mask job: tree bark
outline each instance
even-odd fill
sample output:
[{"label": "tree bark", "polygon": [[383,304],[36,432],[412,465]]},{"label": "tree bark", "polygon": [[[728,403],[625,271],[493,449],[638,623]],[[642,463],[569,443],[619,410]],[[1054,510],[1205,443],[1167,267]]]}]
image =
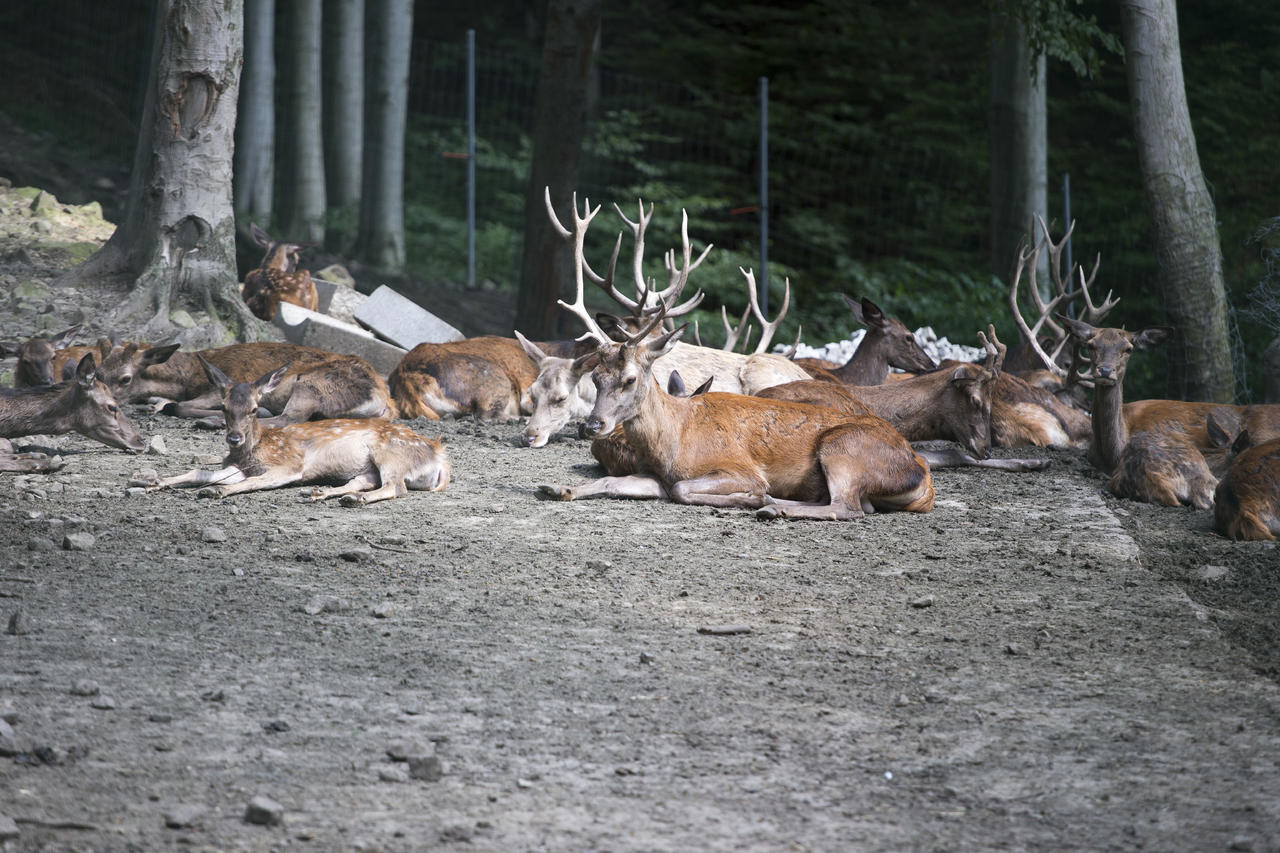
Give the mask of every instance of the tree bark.
[{"label": "tree bark", "polygon": [[322,130],[321,56],[322,0],[289,0],[284,36],[287,90],[282,124],[288,131],[280,134],[280,160],[283,179],[278,214],[280,238],[296,242],[319,242],[323,240],[326,201]]},{"label": "tree bark", "polygon": [[[61,279],[62,285],[87,280],[131,287],[125,302],[103,316],[103,331],[127,331],[152,341],[179,332],[178,340],[193,347],[228,342],[234,334],[242,339],[278,338],[278,334],[252,316],[240,298],[235,263],[232,182],[233,139],[243,43],[242,0],[209,3],[198,0],[159,0],[151,63],[128,200],[122,221],[104,247]],[[173,322],[180,307],[206,317],[201,326]]]},{"label": "tree bark", "polygon": [[252,220],[269,229],[273,210],[275,121],[275,78],[274,39],[275,0],[245,0],[244,67],[241,79],[235,137],[233,196],[236,211],[241,220]]},{"label": "tree bark", "polygon": [[[1047,122],[1044,55],[1031,56],[1024,26],[1016,18],[991,12],[992,45],[990,65],[989,118],[991,230],[991,271],[1002,280],[1007,280],[1021,240],[1036,238],[1035,215],[1047,217]],[[1039,275],[1038,280],[1047,285],[1047,275]],[[1042,256],[1042,265],[1047,269],[1047,256]]]},{"label": "tree bark", "polygon": [[404,161],[408,82],[412,35],[413,0],[368,0],[366,17],[365,128],[359,231],[355,256],[364,263],[389,272],[402,271],[405,262],[404,213]]},{"label": "tree bark", "polygon": [[[329,208],[355,207],[361,194],[364,97],[364,0],[324,0],[323,19],[323,104],[322,117],[327,201]],[[332,251],[345,252],[354,235],[329,227],[325,242]]]},{"label": "tree bark", "polygon": [[1187,105],[1174,0],[1124,0],[1122,26],[1133,123],[1149,215],[1151,219],[1162,300],[1183,347],[1182,357],[1171,361],[1183,368],[1186,399],[1228,403],[1235,397],[1221,256],[1214,205],[1204,180]]},{"label": "tree bark", "polygon": [[517,305],[516,327],[534,340],[558,337],[562,313],[555,302],[573,275],[570,253],[549,222],[543,198],[545,187],[550,187],[552,202],[562,222],[570,222],[571,195],[576,188],[587,115],[588,97],[601,22],[601,0],[549,0],[542,61],[535,103],[535,121],[530,183],[526,196],[521,282]]}]

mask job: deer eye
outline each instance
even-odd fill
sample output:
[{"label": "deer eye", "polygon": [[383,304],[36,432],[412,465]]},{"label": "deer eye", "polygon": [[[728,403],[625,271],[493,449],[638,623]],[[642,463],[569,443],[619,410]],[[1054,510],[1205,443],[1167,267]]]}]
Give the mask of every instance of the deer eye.
[{"label": "deer eye", "polygon": [[119,381],[122,386],[127,385],[131,382],[132,376],[127,374],[120,377]]},{"label": "deer eye", "polygon": [[635,385],[637,379],[633,376],[626,378],[623,384],[623,388],[629,388]]},{"label": "deer eye", "polygon": [[118,406],[113,403],[106,407],[108,412],[113,415],[118,414],[119,410]]}]

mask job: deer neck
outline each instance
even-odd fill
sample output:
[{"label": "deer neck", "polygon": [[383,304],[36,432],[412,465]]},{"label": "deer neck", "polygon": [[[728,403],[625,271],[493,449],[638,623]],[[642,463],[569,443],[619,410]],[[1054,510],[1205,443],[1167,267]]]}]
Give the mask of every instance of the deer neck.
[{"label": "deer neck", "polygon": [[640,401],[637,414],[623,424],[624,432],[630,445],[649,470],[659,474],[666,466],[662,461],[675,459],[681,438],[682,409],[687,400],[673,397],[662,390],[655,379],[651,379]]},{"label": "deer neck", "polygon": [[1092,417],[1092,441],[1089,454],[1094,464],[1105,473],[1112,473],[1119,464],[1120,457],[1129,437],[1123,414],[1122,384],[1119,380],[1112,386],[1095,385]]},{"label": "deer neck", "polygon": [[890,384],[857,389],[853,395],[869,406],[879,416],[888,421],[908,440],[919,440],[919,436],[933,435],[935,423],[946,421],[944,407],[937,405],[941,392],[935,383],[948,381],[944,371]]},{"label": "deer neck", "polygon": [[864,386],[882,385],[887,377],[889,365],[884,343],[886,339],[881,336],[873,336],[869,331],[864,336],[852,357],[842,366],[832,372],[845,384]]}]

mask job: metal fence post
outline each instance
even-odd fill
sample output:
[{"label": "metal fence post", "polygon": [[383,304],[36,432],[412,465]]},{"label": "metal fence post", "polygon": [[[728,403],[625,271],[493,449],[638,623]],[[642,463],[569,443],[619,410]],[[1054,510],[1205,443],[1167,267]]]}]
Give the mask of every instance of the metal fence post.
[{"label": "metal fence post", "polygon": [[474,287],[476,283],[475,212],[476,202],[476,91],[475,62],[475,29],[469,29],[466,34],[467,56],[467,152],[466,194],[467,266],[467,287]]},{"label": "metal fence post", "polygon": [[768,77],[759,77],[760,119],[760,170],[759,174],[760,196],[760,276],[757,287],[759,303],[763,314],[767,315],[769,310],[768,299],[768,237],[769,233],[768,208]]}]

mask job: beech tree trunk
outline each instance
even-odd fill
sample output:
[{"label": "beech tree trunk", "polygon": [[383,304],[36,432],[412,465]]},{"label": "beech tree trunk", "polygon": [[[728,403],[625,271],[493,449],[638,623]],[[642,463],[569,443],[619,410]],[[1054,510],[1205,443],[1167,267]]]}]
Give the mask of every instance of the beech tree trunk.
[{"label": "beech tree trunk", "polygon": [[[330,209],[352,207],[358,203],[361,195],[364,95],[364,0],[324,0],[323,19],[323,102],[322,119],[327,203]],[[346,250],[355,235],[329,227],[325,241],[331,250],[341,252]]]},{"label": "beech tree trunk", "polygon": [[250,219],[269,230],[273,211],[275,120],[275,83],[274,38],[275,0],[245,0],[244,49],[244,67],[241,80],[235,138],[233,189],[234,206],[243,227]]},{"label": "beech tree trunk", "polygon": [[583,138],[586,130],[587,108],[601,21],[601,0],[549,0],[544,45],[535,104],[535,120],[530,182],[526,196],[520,291],[517,304],[516,327],[532,339],[557,338],[563,312],[556,304],[563,286],[572,280],[572,259],[569,250],[548,221],[544,200],[544,188],[550,187],[552,203],[562,223],[570,223],[571,196],[577,185]]},{"label": "beech tree trunk", "polygon": [[[198,0],[159,0],[148,86],[135,156],[129,195],[122,222],[101,250],[61,278],[64,285],[87,279],[132,287],[123,304],[104,315],[102,331],[128,331],[154,341],[180,331],[179,341],[192,346],[227,343],[235,336],[245,339],[279,338],[275,331],[252,316],[239,296],[235,262],[232,186],[233,139],[242,51],[242,1],[209,3]],[[180,311],[197,315],[195,328]]]},{"label": "beech tree trunk", "polygon": [[357,259],[380,270],[396,272],[403,270],[405,258],[403,182],[408,82],[412,32],[413,0],[368,0],[366,21],[365,128],[359,232],[356,251]]},{"label": "beech tree trunk", "polygon": [[[992,53],[990,63],[989,118],[991,230],[991,270],[1006,282],[1023,236],[1034,241],[1037,234],[1034,216],[1047,216],[1047,122],[1044,55],[1032,56],[1024,27],[1017,18],[993,12],[991,16]],[[1041,256],[1042,266],[1047,270],[1047,256]],[[1046,274],[1037,279],[1047,285]]]},{"label": "beech tree trunk", "polygon": [[1186,399],[1228,403],[1235,397],[1221,256],[1214,205],[1202,172],[1187,105],[1174,0],[1126,0],[1122,3],[1125,56],[1134,129],[1157,261],[1162,301],[1184,351],[1170,363],[1186,372],[1182,378]]},{"label": "beech tree trunk", "polygon": [[322,17],[322,0],[289,0],[285,7],[288,12],[282,40],[286,67],[286,92],[282,126],[288,130],[280,134],[279,145],[282,183],[277,218],[281,238],[297,242],[319,242],[323,240],[326,199],[322,131],[321,49]]}]

